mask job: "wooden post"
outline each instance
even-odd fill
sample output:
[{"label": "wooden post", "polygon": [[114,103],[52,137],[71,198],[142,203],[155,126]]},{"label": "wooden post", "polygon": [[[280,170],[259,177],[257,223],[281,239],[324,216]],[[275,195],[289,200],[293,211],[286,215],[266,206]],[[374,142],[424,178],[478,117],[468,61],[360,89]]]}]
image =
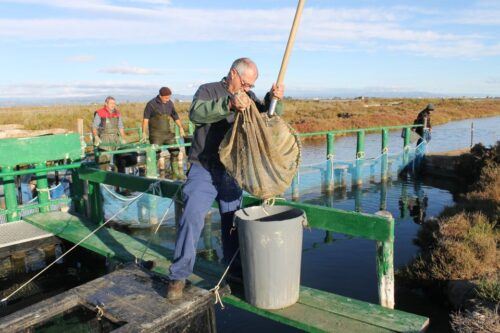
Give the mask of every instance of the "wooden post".
[{"label": "wooden post", "polygon": [[154,146],[150,146],[146,151],[146,177],[151,178],[158,178],[157,164],[156,151],[153,147]]},{"label": "wooden post", "polygon": [[90,181],[88,183],[89,209],[90,207],[90,220],[97,224],[103,224],[104,220],[103,204],[102,197],[100,190],[100,184],[96,182]]},{"label": "wooden post", "polygon": [[80,179],[79,174],[77,168],[72,171],[71,181],[72,180],[70,188],[71,192],[71,197],[74,207],[76,213],[82,214],[86,211],[85,207],[84,192],[84,182]]},{"label": "wooden post", "polygon": [[357,141],[356,154],[355,169],[353,173],[352,186],[361,186],[363,182],[362,175],[364,161],[365,155],[365,131],[361,130],[357,132]]},{"label": "wooden post", "polygon": [[[15,180],[14,176],[8,176],[3,178],[4,193],[5,201],[5,205],[8,212],[6,216],[7,222],[16,221],[20,219],[20,215],[17,209],[18,205],[16,193],[16,189]],[[11,172],[13,168],[9,166],[2,167],[2,172]]]},{"label": "wooden post", "polygon": [[[158,178],[157,164],[156,151],[154,148],[155,145],[150,145],[146,152],[146,177],[151,178]],[[158,198],[150,193],[146,194],[148,200],[149,218],[151,225],[155,225],[159,223],[157,213],[157,204]]]},{"label": "wooden post", "polygon": [[390,236],[388,240],[384,241],[376,241],[376,262],[378,282],[379,303],[383,306],[394,310],[395,302],[395,291],[394,268],[394,220],[390,212],[386,211],[380,211],[375,214],[386,218],[390,228]]},{"label": "wooden post", "polygon": [[327,141],[327,158],[326,169],[325,180],[326,192],[328,193],[333,192],[334,188],[334,167],[333,163],[334,157],[334,134],[332,133],[327,133],[326,137]]},{"label": "wooden post", "polygon": [[47,176],[47,172],[36,172],[37,169],[45,168],[47,164],[43,163],[36,163],[34,169],[37,182],[38,202],[42,207],[39,208],[40,212],[46,212],[50,211],[50,207],[48,204],[50,201],[50,195]]},{"label": "wooden post", "polygon": [[382,129],[381,148],[381,182],[386,182],[388,178],[388,137],[389,139],[388,130],[385,128]]},{"label": "wooden post", "polygon": [[86,146],[84,134],[84,121],[82,118],[78,118],[77,121],[77,133],[79,134],[80,138],[80,142],[82,147],[85,148]]}]

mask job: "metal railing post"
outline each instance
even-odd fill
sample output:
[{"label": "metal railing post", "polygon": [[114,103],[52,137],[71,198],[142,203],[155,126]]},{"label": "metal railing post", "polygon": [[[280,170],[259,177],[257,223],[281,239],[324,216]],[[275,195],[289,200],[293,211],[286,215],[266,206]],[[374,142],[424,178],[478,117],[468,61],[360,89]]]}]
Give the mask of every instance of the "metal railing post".
[{"label": "metal railing post", "polygon": [[85,207],[84,192],[84,182],[80,179],[79,174],[77,169],[72,171],[71,181],[72,180],[70,189],[71,193],[71,198],[73,202],[74,208],[76,213],[82,214],[86,211]]},{"label": "metal railing post", "polygon": [[327,133],[326,137],[327,141],[327,157],[326,155],[327,160],[326,167],[326,174],[325,178],[326,182],[326,191],[331,193],[334,189],[334,167],[333,163],[334,159],[334,134],[332,133]]},{"label": "metal railing post", "polygon": [[[18,205],[16,191],[15,178],[12,176],[3,177],[4,194],[5,200],[5,205],[8,212],[6,216],[8,222],[19,220],[20,216],[17,210]],[[7,166],[2,168],[2,172],[6,173],[12,171],[12,167]]]},{"label": "metal railing post", "polygon": [[50,211],[50,207],[48,204],[50,200],[50,195],[47,176],[49,175],[45,172],[37,172],[37,169],[42,169],[46,167],[46,163],[36,163],[34,170],[37,182],[36,186],[38,194],[38,202],[40,205],[40,209],[39,207],[40,212],[46,212]]},{"label": "metal railing post", "polygon": [[88,195],[89,199],[90,217],[91,221],[97,224],[103,224],[104,220],[103,204],[102,197],[100,190],[100,184],[96,182],[88,181]]},{"label": "metal railing post", "polygon": [[363,182],[362,175],[364,161],[365,155],[365,131],[360,129],[357,133],[356,157],[355,164],[355,169],[353,173],[352,186],[361,186]]},{"label": "metal railing post", "polygon": [[157,161],[155,145],[150,145],[146,151],[146,177],[151,178],[157,178],[158,176],[157,165]]},{"label": "metal railing post", "polygon": [[382,129],[381,146],[381,181],[383,182],[387,181],[388,177],[388,142],[389,140],[388,129],[384,128]]}]

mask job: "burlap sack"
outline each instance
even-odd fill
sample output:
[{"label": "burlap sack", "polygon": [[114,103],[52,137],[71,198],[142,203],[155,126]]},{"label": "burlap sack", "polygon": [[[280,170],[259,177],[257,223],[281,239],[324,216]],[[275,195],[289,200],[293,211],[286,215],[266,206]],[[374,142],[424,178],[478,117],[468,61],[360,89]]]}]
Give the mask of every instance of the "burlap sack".
[{"label": "burlap sack", "polygon": [[249,107],[243,111],[237,113],[232,129],[227,133],[220,146],[219,151],[221,161],[230,175],[235,178],[238,183],[245,191],[259,198],[266,199],[282,195],[290,185],[297,171],[300,161],[301,144],[291,127],[279,116],[270,117],[265,113],[260,113],[252,100]]}]

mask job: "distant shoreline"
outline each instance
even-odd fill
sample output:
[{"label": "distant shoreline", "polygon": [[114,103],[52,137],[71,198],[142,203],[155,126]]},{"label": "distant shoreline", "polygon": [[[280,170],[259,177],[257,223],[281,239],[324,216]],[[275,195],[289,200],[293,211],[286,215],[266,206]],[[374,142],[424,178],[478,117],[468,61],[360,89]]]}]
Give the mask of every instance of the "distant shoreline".
[{"label": "distant shoreline", "polygon": [[[483,98],[479,99],[465,98],[430,98],[426,99],[408,98],[360,98],[356,99],[329,100],[311,99],[303,100],[285,99],[285,113],[283,117],[288,122],[299,132],[308,132],[402,125],[412,124],[417,114],[429,103],[433,103],[436,109],[432,116],[432,125],[444,124],[451,121],[492,116],[500,116],[500,98]],[[89,132],[94,111],[100,107],[100,103],[81,105],[20,106],[12,107],[0,107],[0,125],[11,124],[19,124],[30,130],[41,130],[59,128],[75,131],[77,118],[83,118],[85,130]],[[120,109],[126,127],[136,127],[141,123],[145,102],[129,103],[122,103],[118,100]],[[187,121],[190,101],[174,103],[182,120]]]}]

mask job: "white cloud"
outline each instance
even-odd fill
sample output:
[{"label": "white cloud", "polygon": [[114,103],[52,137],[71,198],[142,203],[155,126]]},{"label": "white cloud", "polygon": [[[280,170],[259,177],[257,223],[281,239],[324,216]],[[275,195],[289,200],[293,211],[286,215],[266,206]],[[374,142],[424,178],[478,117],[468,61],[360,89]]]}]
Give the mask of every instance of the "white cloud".
[{"label": "white cloud", "polygon": [[[69,14],[62,18],[6,19],[0,19],[0,42],[34,41],[59,43],[78,42],[144,44],[208,41],[213,42],[286,42],[295,8],[276,8],[268,10],[252,9],[204,9],[171,7],[168,1],[154,0],[130,0],[126,2],[140,7],[112,4],[103,0],[75,1],[49,0],[41,2],[36,0],[9,0],[18,3],[35,3],[67,9]],[[305,10],[296,44],[307,51],[326,50],[334,51],[354,49],[363,50],[369,45],[368,51],[384,49],[413,52],[428,56],[449,57],[479,57],[485,55],[498,56],[498,48],[491,40],[491,36],[467,33],[446,32],[446,29],[434,30],[432,25],[426,25],[422,28],[411,28],[419,25],[414,22],[415,14],[430,15],[438,22],[443,18],[459,14],[458,10],[451,13],[439,13],[422,7],[388,7],[345,9],[330,9],[309,7]],[[461,18],[468,24],[487,22],[491,24],[498,22],[500,15],[497,10],[490,12],[482,7],[460,12]],[[95,17],[71,16],[85,12],[96,13]]]},{"label": "white cloud", "polygon": [[91,55],[87,55],[81,54],[83,55],[76,55],[66,58],[66,60],[70,62],[81,63],[85,63],[90,62],[95,60],[95,56]]},{"label": "white cloud", "polygon": [[157,75],[161,74],[161,71],[154,69],[146,68],[142,67],[130,66],[128,64],[124,64],[120,66],[119,66],[101,69],[100,72],[111,74],[134,75]]},{"label": "white cloud", "polygon": [[154,95],[161,83],[156,82],[134,81],[126,81],[128,82],[108,80],[109,81],[95,82],[79,81],[55,83],[29,82],[25,82],[17,84],[4,85],[0,85],[0,98],[7,99],[19,99],[23,98],[32,99],[34,90],[37,96],[45,98],[75,98],[99,96],[114,95],[126,95],[131,97],[149,93]]}]

